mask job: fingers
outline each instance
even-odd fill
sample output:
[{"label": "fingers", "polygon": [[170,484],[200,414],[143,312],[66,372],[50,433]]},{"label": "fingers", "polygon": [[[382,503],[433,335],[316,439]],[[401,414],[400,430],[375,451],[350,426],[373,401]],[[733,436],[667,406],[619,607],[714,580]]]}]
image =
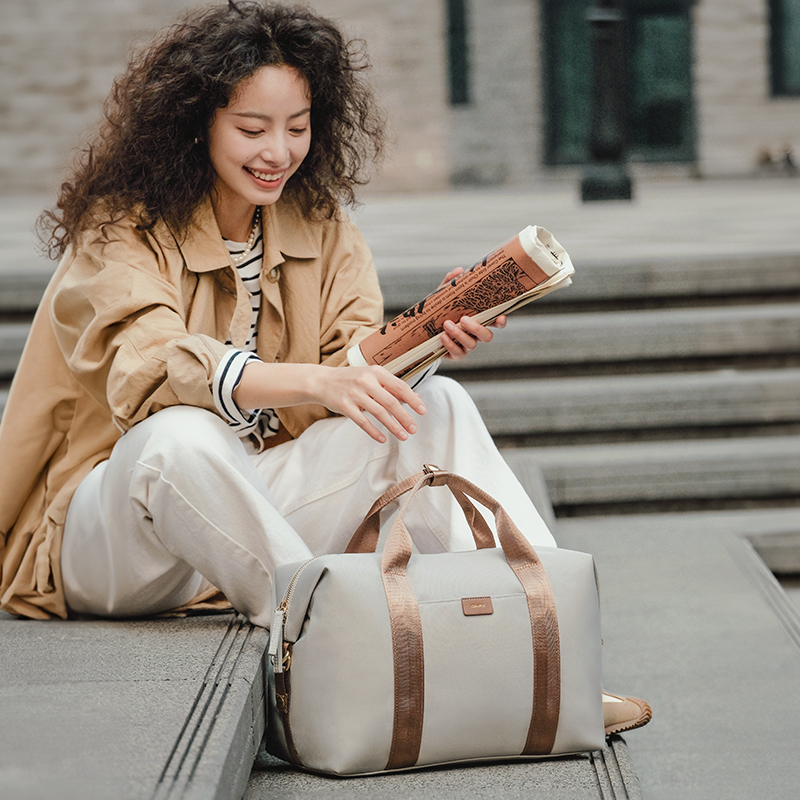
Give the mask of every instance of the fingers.
[{"label": "fingers", "polygon": [[417,431],[417,427],[407,407],[411,408],[418,414],[424,414],[426,410],[419,396],[404,382],[381,367],[366,367],[341,369],[333,368],[327,375],[323,404],[333,411],[348,417],[380,444],[386,441],[385,435],[375,422],[402,442]]},{"label": "fingers", "polygon": [[353,417],[354,421],[373,438],[382,443],[386,441],[386,436],[370,421],[370,416],[376,420],[390,434],[401,441],[405,441],[418,430],[416,425],[410,417],[399,404],[389,404],[389,407],[383,405],[377,400],[370,399],[364,404],[364,408],[355,410]]},{"label": "fingers", "polygon": [[464,272],[464,268],[458,267],[450,271],[444,278],[438,288],[440,289],[446,285],[456,277]]},{"label": "fingers", "polygon": [[[447,357],[453,360],[460,360],[475,349],[480,342],[490,342],[494,334],[489,328],[479,323],[472,317],[463,316],[457,324],[449,320],[444,323],[444,332],[441,337],[441,341],[447,352]],[[506,318],[502,316],[496,322],[495,327],[501,328],[505,326]]]}]

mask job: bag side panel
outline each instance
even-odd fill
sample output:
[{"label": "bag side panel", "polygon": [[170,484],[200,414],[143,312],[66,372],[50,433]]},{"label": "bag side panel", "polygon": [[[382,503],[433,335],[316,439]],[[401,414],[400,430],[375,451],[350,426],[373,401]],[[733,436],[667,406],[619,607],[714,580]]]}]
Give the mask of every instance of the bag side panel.
[{"label": "bag side panel", "polygon": [[291,726],[295,746],[305,766],[317,770],[339,774],[371,772],[385,768],[389,757],[394,711],[394,678],[390,622],[380,571],[380,554],[349,554],[326,560],[326,571],[316,586],[308,607],[308,615],[292,651],[291,679],[292,685]]},{"label": "bag side panel", "polygon": [[536,550],[549,576],[557,611],[560,636],[561,662],[561,703],[559,721],[553,753],[567,753],[602,749],[605,743],[602,703],[601,646],[600,616],[593,558],[589,554],[543,547]]}]

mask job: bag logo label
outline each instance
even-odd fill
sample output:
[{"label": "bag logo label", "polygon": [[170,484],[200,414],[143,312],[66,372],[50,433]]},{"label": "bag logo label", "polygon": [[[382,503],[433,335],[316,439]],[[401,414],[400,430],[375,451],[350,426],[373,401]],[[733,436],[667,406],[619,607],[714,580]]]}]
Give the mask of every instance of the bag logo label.
[{"label": "bag logo label", "polygon": [[463,612],[465,616],[489,615],[493,614],[493,605],[490,597],[474,597],[470,598],[461,598]]}]

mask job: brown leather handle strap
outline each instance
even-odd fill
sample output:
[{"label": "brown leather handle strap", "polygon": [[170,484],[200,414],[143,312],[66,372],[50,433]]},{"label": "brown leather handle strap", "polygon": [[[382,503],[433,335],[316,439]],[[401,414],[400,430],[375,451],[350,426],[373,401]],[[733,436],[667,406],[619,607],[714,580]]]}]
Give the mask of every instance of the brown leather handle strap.
[{"label": "brown leather handle strap", "polygon": [[359,527],[352,536],[344,553],[364,553],[376,551],[380,532],[380,511],[390,503],[410,490],[425,473],[420,472],[405,479],[394,485],[375,501]]},{"label": "brown leather handle strap", "polygon": [[[431,483],[436,472],[428,470],[415,474],[394,485],[375,501],[359,527],[355,532],[347,546],[344,553],[364,553],[376,551],[380,532],[380,512],[390,503],[412,489],[418,480],[426,476]],[[462,509],[473,536],[477,549],[492,548],[496,545],[493,533],[473,503],[457,488],[447,486]]]},{"label": "brown leather handle strap", "polygon": [[382,572],[382,579],[389,609],[392,640],[394,675],[394,717],[391,747],[386,769],[396,769],[415,765],[418,760],[422,737],[424,716],[424,657],[421,618],[418,604],[405,572]]},{"label": "brown leather handle strap", "polygon": [[[499,538],[508,562],[525,591],[530,619],[533,653],[533,699],[531,719],[523,755],[543,755],[551,752],[555,741],[560,707],[560,650],[557,614],[549,580],[537,554],[498,502],[466,479],[440,471],[436,476],[435,484],[445,484],[482,504],[494,514]],[[416,492],[432,482],[425,474],[411,488],[386,541],[381,564],[382,577],[391,621],[395,683],[395,713],[391,751],[387,769],[414,766],[419,755],[424,714],[424,657],[420,613],[406,571],[412,552],[411,538],[402,519]]]},{"label": "brown leather handle strap", "polygon": [[394,716],[392,742],[386,770],[414,766],[418,758],[421,744],[424,715],[424,655],[421,619],[418,604],[407,576],[406,568],[412,552],[412,541],[402,519],[410,501],[419,489],[430,482],[430,476],[424,473],[414,484],[393,525],[384,547],[381,564],[381,574],[389,612],[392,637],[394,675]]},{"label": "brown leather handle strap", "polygon": [[474,541],[477,549],[487,549],[494,548],[496,544],[494,536],[491,530],[481,514],[469,498],[460,490],[448,484],[448,488],[462,509],[473,536]]}]

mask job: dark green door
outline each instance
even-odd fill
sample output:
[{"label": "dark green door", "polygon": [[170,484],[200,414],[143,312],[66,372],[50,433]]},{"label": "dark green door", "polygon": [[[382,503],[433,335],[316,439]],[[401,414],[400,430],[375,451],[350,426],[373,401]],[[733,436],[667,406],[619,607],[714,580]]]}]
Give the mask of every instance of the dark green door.
[{"label": "dark green door", "polygon": [[[694,120],[692,96],[690,0],[629,0],[626,6],[629,75],[623,77],[628,81],[629,96],[628,109],[629,156],[632,160],[685,162],[694,160]],[[590,31],[586,16],[592,0],[543,0],[544,69],[546,114],[546,161],[552,164],[584,163],[588,156],[589,114],[591,78]]]}]

